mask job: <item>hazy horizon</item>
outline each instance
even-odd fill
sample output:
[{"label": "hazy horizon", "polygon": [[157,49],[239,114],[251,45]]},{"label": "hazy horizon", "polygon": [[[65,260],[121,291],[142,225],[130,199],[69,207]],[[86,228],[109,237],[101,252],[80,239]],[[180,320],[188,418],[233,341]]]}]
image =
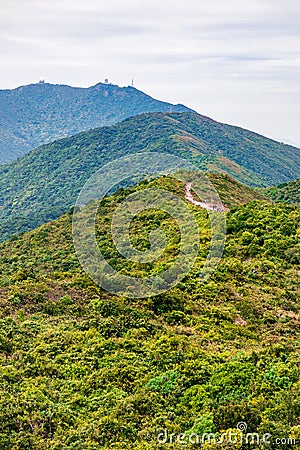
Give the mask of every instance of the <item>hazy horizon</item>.
[{"label": "hazy horizon", "polygon": [[299,81],[300,63],[299,49],[300,37],[299,25],[300,5],[296,0],[261,0],[245,1],[229,0],[225,3],[220,0],[208,2],[190,0],[184,3],[162,2],[155,0],[140,3],[135,0],[112,0],[106,3],[91,0],[57,1],[43,3],[36,0],[12,0],[3,3],[0,21],[1,63],[0,89],[10,89],[37,82],[43,77],[46,82],[81,87],[89,87],[108,78],[113,84],[129,86],[133,77],[136,88],[160,100],[172,103],[180,103],[216,120],[243,127],[277,140],[300,146],[300,132],[298,124],[300,109],[300,85]]},{"label": "hazy horizon", "polygon": [[[0,87],[0,90],[12,90],[31,85],[40,84],[40,81],[43,81],[44,84],[67,86],[75,88],[83,89],[87,89],[92,87],[100,83],[105,84],[105,80],[99,82],[89,86],[72,85],[65,83],[53,83],[43,79],[41,79],[38,81],[27,84],[20,85],[12,88],[2,89]],[[248,130],[262,135],[271,139],[273,139],[279,142],[282,142],[288,145],[294,146],[300,148],[300,144],[293,142],[288,139],[282,139],[270,136],[263,133],[259,133],[256,129],[251,129],[246,126],[242,127]],[[109,82],[109,84],[120,87],[121,88],[132,87],[132,84],[124,85],[121,86],[113,83]],[[222,121],[229,125],[240,126],[236,124]],[[168,102],[168,100],[163,100],[160,98],[155,98],[158,100]],[[201,115],[205,115],[200,112],[195,110],[195,112]],[[217,121],[216,117],[210,116],[210,118]],[[150,95],[148,92],[141,91],[148,95]],[[134,88],[139,90],[135,85]],[[179,103],[174,102],[175,105]],[[188,107],[190,105],[183,105]],[[191,106],[190,109],[194,109]]]}]

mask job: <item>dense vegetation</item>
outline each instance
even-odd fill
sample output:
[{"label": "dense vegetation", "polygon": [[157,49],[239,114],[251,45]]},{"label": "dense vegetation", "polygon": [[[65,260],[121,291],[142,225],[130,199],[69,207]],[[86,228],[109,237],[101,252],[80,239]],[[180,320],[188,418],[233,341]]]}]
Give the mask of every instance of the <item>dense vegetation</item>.
[{"label": "dense vegetation", "polygon": [[0,90],[0,164],[10,161],[40,145],[96,127],[111,125],[129,117],[146,112],[192,111],[182,105],[174,105],[156,100],[140,91],[132,87],[121,88],[114,85],[100,83],[89,88],[76,88],[64,85],[54,85],[46,83],[40,83],[21,87],[11,90]]},{"label": "dense vegetation", "polygon": [[262,191],[264,194],[276,202],[284,202],[290,204],[296,204],[300,205],[300,178],[289,183],[283,183],[279,185],[266,188]]},{"label": "dense vegetation", "polygon": [[300,153],[298,149],[283,145],[244,130],[220,124],[212,120],[193,113],[155,113],[136,116],[111,127],[106,127],[79,134],[36,149],[16,161],[0,168],[0,241],[18,232],[29,230],[58,217],[73,205],[79,192],[89,177],[104,164],[124,155],[140,152],[166,152],[180,156],[191,161],[203,170],[222,171],[249,185],[259,186],[288,180],[297,176],[300,172]]},{"label": "dense vegetation", "polygon": [[[0,375],[0,448],[7,450],[69,450],[126,449],[149,450],[161,448],[180,449],[183,445],[176,444],[159,446],[156,434],[165,429],[170,433],[197,433],[231,431],[241,421],[248,424],[248,432],[272,433],[272,443],[267,448],[300,449],[299,313],[300,209],[291,206],[255,200],[243,206],[238,206],[227,214],[228,234],[224,258],[208,283],[201,283],[198,275],[209,246],[209,226],[206,211],[189,204],[197,217],[201,230],[202,242],[197,263],[186,279],[166,294],[151,298],[131,300],[112,296],[95,285],[82,270],[74,253],[71,232],[71,213],[0,245],[1,276],[0,281],[1,318],[0,323],[1,370]],[[133,227],[133,238],[140,249],[147,248],[147,230],[153,226],[162,226],[168,233],[169,250],[150,271],[159,270],[176,254],[177,230],[171,219],[160,212],[149,211],[140,215]],[[97,226],[100,238],[107,234],[112,212],[128,192],[121,190],[104,201]],[[183,187],[164,178],[150,184],[168,187],[183,196]],[[298,445],[276,445],[274,437],[298,438]],[[100,240],[104,251],[113,256],[108,240]],[[247,449],[259,447],[237,444],[221,448]],[[226,178],[219,177],[219,185],[226,191]],[[117,254],[110,262],[123,265]],[[203,447],[208,450],[220,448],[212,444]],[[233,186],[227,188],[232,194]]]}]

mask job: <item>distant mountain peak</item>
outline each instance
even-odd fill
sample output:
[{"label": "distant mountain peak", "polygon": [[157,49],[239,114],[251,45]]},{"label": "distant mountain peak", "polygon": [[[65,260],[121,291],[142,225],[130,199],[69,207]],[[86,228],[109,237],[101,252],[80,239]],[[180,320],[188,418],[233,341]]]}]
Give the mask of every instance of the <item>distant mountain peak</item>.
[{"label": "distant mountain peak", "polygon": [[110,83],[100,82],[95,85],[86,88],[69,86],[62,84],[52,84],[45,81],[34,83],[7,90],[0,90],[0,165],[13,160],[34,148],[66,136],[70,136],[93,128],[112,125],[125,119],[142,113],[163,112],[183,112],[192,110],[182,105],[175,105],[157,100],[132,86],[123,87]]}]

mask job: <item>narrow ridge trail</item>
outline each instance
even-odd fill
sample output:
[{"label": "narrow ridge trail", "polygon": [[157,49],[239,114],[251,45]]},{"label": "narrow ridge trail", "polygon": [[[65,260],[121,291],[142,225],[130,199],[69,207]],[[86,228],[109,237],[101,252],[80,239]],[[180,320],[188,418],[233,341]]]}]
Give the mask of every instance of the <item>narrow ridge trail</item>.
[{"label": "narrow ridge trail", "polygon": [[195,200],[191,191],[192,185],[192,183],[187,183],[185,186],[185,199],[192,203],[193,204],[207,210],[212,211],[222,212],[229,211],[229,208],[223,207],[225,206],[221,203],[217,204],[211,202],[213,201],[208,201],[204,200],[203,202]]}]

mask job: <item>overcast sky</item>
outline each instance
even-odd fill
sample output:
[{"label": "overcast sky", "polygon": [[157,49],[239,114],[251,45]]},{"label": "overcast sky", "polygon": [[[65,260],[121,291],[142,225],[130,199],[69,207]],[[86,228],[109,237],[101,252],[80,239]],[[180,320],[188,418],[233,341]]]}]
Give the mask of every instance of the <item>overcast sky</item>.
[{"label": "overcast sky", "polygon": [[106,0],[2,0],[0,18],[0,61],[1,65],[0,88],[5,89],[36,82],[42,77],[48,82],[84,86],[90,86],[108,77],[112,83],[123,86],[130,84],[133,76],[136,87],[157,98],[174,103],[182,103],[195,109],[200,113],[228,123],[239,125],[277,139],[292,142],[300,146],[300,57],[299,53],[300,35],[299,26],[300,0]]}]

